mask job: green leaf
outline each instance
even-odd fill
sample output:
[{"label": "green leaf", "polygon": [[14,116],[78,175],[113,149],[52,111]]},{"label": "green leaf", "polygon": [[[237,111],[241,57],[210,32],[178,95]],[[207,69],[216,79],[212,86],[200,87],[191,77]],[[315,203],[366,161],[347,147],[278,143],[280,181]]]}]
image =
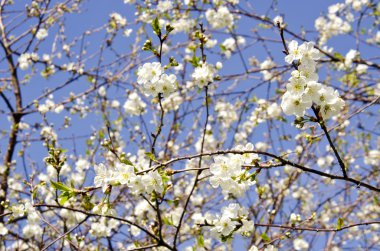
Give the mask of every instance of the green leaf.
[{"label": "green leaf", "polygon": [[204,247],[205,243],[204,244],[204,239],[202,235],[200,235],[197,239],[197,243],[199,247]]},{"label": "green leaf", "polygon": [[65,203],[67,200],[71,198],[73,194],[69,192],[64,192],[59,196],[60,200],[61,201],[59,201],[61,205]]},{"label": "green leaf", "polygon": [[146,152],[145,154],[150,160],[155,161],[156,161],[155,155],[154,154],[150,152]]},{"label": "green leaf", "polygon": [[32,197],[34,200],[37,196],[37,189],[34,189],[33,194],[32,192]]},{"label": "green leaf", "polygon": [[380,205],[379,200],[377,196],[374,197],[374,202],[376,205]]},{"label": "green leaf", "polygon": [[160,29],[158,17],[156,17],[152,22],[152,26],[153,30],[156,35],[161,36],[161,29]]},{"label": "green leaf", "polygon": [[161,174],[161,176],[163,183],[167,183],[170,179],[167,175],[163,174]]},{"label": "green leaf", "polygon": [[133,166],[133,163],[127,158],[125,158],[121,160],[122,163],[128,165]]},{"label": "green leaf", "polygon": [[334,57],[342,61],[346,60],[345,59],[345,57],[339,53],[337,52],[335,52],[334,55]]},{"label": "green leaf", "polygon": [[261,236],[262,239],[266,242],[270,242],[271,241],[267,234],[266,233],[262,233]]},{"label": "green leaf", "polygon": [[52,186],[56,189],[66,192],[70,192],[73,191],[73,188],[67,186],[59,182],[57,182],[51,181]]},{"label": "green leaf", "polygon": [[124,153],[120,156],[120,159],[121,163],[122,163],[126,165],[133,166],[133,163],[126,157]]},{"label": "green leaf", "polygon": [[195,56],[194,54],[192,58],[189,62],[195,67],[199,66],[200,58]]},{"label": "green leaf", "polygon": [[90,83],[94,83],[94,79],[95,80],[93,76],[88,76],[88,79],[87,79]]},{"label": "green leaf", "polygon": [[340,230],[343,226],[344,222],[344,218],[338,218],[337,223],[337,230]]}]

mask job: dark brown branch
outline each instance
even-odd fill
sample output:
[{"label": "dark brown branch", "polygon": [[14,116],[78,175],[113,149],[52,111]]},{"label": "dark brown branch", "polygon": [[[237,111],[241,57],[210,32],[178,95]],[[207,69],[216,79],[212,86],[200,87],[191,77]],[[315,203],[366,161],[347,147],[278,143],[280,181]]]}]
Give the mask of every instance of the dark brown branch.
[{"label": "dark brown branch", "polygon": [[344,163],[341,158],[331,138],[329,133],[323,120],[324,119],[320,117],[318,112],[316,108],[313,106],[312,105],[312,109],[321,127],[325,134],[331,148],[332,148],[335,155],[341,168],[342,172],[344,177],[347,178],[346,168]]}]

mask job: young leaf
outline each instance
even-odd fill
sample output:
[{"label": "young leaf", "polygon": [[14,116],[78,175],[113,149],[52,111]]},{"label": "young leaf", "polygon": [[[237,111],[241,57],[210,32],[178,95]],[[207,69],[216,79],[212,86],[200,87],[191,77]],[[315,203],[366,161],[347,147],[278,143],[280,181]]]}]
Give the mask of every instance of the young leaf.
[{"label": "young leaf", "polygon": [[157,17],[152,21],[152,26],[153,30],[156,35],[161,36],[161,30],[159,25],[159,21]]},{"label": "young leaf", "polygon": [[197,238],[197,242],[198,246],[203,247],[204,247],[205,243],[204,244],[204,239],[202,235],[201,235]]},{"label": "young leaf", "polygon": [[57,182],[51,181],[51,183],[54,188],[62,191],[67,192],[73,191],[73,188],[67,186],[59,182]]},{"label": "young leaf", "polygon": [[124,155],[126,154],[122,154],[120,157],[120,161],[124,164],[131,166],[133,166],[133,163]]},{"label": "young leaf", "polygon": [[71,198],[73,194],[69,192],[63,192],[59,197],[60,199],[59,203],[62,205],[69,199]]},{"label": "young leaf", "polygon": [[337,230],[340,230],[343,226],[344,222],[344,218],[338,218],[337,223]]},{"label": "young leaf", "polygon": [[262,233],[261,236],[262,239],[266,242],[270,242],[270,239],[266,233]]},{"label": "young leaf", "polygon": [[150,160],[155,161],[156,161],[156,159],[153,153],[149,152],[146,152],[145,154]]}]

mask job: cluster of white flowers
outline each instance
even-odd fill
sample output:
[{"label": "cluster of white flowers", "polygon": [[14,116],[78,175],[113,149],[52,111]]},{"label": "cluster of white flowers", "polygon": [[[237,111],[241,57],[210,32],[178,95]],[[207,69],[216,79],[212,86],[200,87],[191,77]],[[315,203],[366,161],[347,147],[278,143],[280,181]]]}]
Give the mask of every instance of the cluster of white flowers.
[{"label": "cluster of white flowers", "polygon": [[121,170],[122,168],[121,166],[117,166],[120,168],[116,168],[108,167],[102,163],[99,164],[94,166],[95,171],[96,175],[94,178],[94,182],[95,186],[101,186],[104,193],[107,189],[109,185],[116,185],[123,184],[127,183],[131,175],[135,175],[134,172],[133,168],[134,167],[125,165],[125,170]]},{"label": "cluster of white flowers", "polygon": [[152,63],[146,63],[142,66],[140,66],[137,73],[138,77],[137,82],[142,85],[145,92],[149,95],[158,96],[159,93],[162,93],[165,98],[172,93],[177,89],[176,84],[176,76],[173,74],[168,75],[164,73],[164,69],[159,62],[154,62]]},{"label": "cluster of white flowers", "polygon": [[278,22],[281,26],[284,24],[284,20],[283,17],[278,15],[279,16],[277,16],[273,19],[273,23],[277,26]]},{"label": "cluster of white flowers", "polygon": [[271,103],[264,99],[260,99],[258,100],[257,101],[257,106],[252,112],[249,118],[249,120],[253,125],[253,126],[264,122],[268,119],[277,118],[281,115],[281,110],[280,106],[276,103]]},{"label": "cluster of white flowers", "polygon": [[111,32],[120,28],[122,28],[126,26],[127,22],[127,20],[118,13],[115,12],[110,14],[109,26],[107,28],[107,32]]},{"label": "cluster of white flowers", "polygon": [[267,59],[263,61],[260,65],[261,73],[263,75],[263,79],[266,81],[274,82],[275,81],[281,79],[281,76],[276,76],[276,71],[273,71],[272,68],[274,68],[277,66],[275,62],[273,62],[271,58],[268,57]]},{"label": "cluster of white flowers", "polygon": [[165,111],[167,111],[178,110],[180,106],[184,101],[183,97],[181,96],[180,96],[179,92],[175,92],[171,94],[164,100],[162,101],[162,105]]},{"label": "cluster of white flowers", "polygon": [[335,158],[331,155],[326,155],[328,156],[319,157],[317,161],[318,166],[324,168],[331,166]]},{"label": "cluster of white flowers", "polygon": [[174,35],[174,33],[183,32],[187,33],[191,31],[191,30],[195,25],[196,23],[194,19],[187,18],[183,17],[177,19],[172,25],[174,29],[172,32]]},{"label": "cluster of white flowers", "polygon": [[348,2],[360,2],[364,0],[346,0],[346,4],[342,3],[339,3],[329,6],[328,13],[326,17],[322,16],[317,18],[315,21],[315,27],[321,35],[320,37],[319,44],[325,44],[328,39],[335,36],[342,34],[346,34],[350,32],[352,28],[350,23],[354,21],[354,17],[347,7],[350,3]]},{"label": "cluster of white flowers", "polygon": [[44,126],[41,130],[40,135],[45,139],[52,140],[56,141],[58,137],[54,130],[51,126]]},{"label": "cluster of white flowers", "polygon": [[[224,156],[218,156],[214,157],[214,163],[212,163],[210,167],[210,171],[212,175],[210,178],[210,183],[212,187],[216,188],[220,186],[225,196],[232,194],[236,196],[242,196],[249,188],[251,186],[255,184],[255,180],[251,173],[241,167],[245,164],[251,164],[260,160],[259,156],[254,153],[249,153],[241,155],[232,154]],[[234,149],[241,151],[248,151],[253,150],[253,145],[249,142],[245,147],[239,145]]]},{"label": "cluster of white flowers", "polygon": [[309,250],[309,246],[308,242],[307,242],[304,240],[300,238],[298,238],[293,241],[293,246],[296,251],[300,251]]},{"label": "cluster of white flowers", "polygon": [[360,53],[358,51],[351,49],[350,49],[348,53],[347,53],[345,57],[344,64],[342,64],[340,68],[344,69],[344,68],[348,67],[346,68],[351,68],[353,64],[354,59],[355,59],[360,56]]},{"label": "cluster of white flowers", "polygon": [[291,219],[289,219],[292,224],[295,224],[297,222],[301,222],[302,218],[301,220],[301,215],[299,214],[291,213],[290,218]]},{"label": "cluster of white flowers", "polygon": [[[217,144],[217,140],[215,138],[213,134],[213,130],[211,125],[209,123],[206,128],[206,134],[204,138],[204,144],[203,149],[206,153],[207,151],[210,152],[216,150],[218,146]],[[200,152],[203,139],[203,134],[201,133],[196,143],[195,144],[195,148],[197,152]],[[203,130],[204,129],[199,130],[202,132]],[[195,124],[194,124],[195,126],[197,125]]]},{"label": "cluster of white flowers", "polygon": [[111,236],[112,230],[117,228],[120,224],[120,222],[114,219],[108,219],[103,217],[97,222],[93,222],[91,225],[90,234],[96,237],[107,237]]},{"label": "cluster of white flowers", "polygon": [[59,113],[63,111],[64,107],[64,105],[62,104],[55,104],[55,102],[53,100],[53,95],[49,95],[48,98],[49,99],[46,99],[44,104],[39,104],[38,107],[38,111],[42,114],[44,114],[48,112],[49,111],[53,111],[58,114]]},{"label": "cluster of white flowers", "polygon": [[193,74],[192,72],[192,77],[195,84],[200,88],[202,88],[208,84],[214,81],[214,77],[216,72],[216,70],[213,65],[205,63],[204,63],[199,66],[195,68]]},{"label": "cluster of white flowers", "polygon": [[206,219],[207,223],[213,225],[210,230],[211,235],[222,240],[226,238],[231,237],[233,234],[238,233],[244,236],[249,236],[254,230],[254,223],[248,217],[248,210],[235,203],[230,203],[229,205],[222,208],[221,213],[216,215],[210,214]]},{"label": "cluster of white flowers", "polygon": [[37,32],[36,34],[36,38],[39,40],[41,40],[45,39],[48,35],[48,31],[44,28],[40,28]]},{"label": "cluster of white flowers", "polygon": [[211,48],[215,47],[218,42],[218,41],[219,40],[215,39],[208,38],[205,44],[206,49],[207,48]]},{"label": "cluster of white flowers", "polygon": [[206,18],[209,23],[212,27],[212,28],[219,29],[226,27],[231,27],[234,23],[234,18],[232,14],[230,12],[227,7],[223,6],[220,6],[217,10],[212,9],[208,9],[206,12]]},{"label": "cluster of white flowers", "polygon": [[12,215],[15,219],[16,218],[24,216],[25,212],[25,205],[21,203],[20,204],[16,204],[11,207],[10,209],[12,213]]},{"label": "cluster of white flowers", "polygon": [[127,99],[123,106],[125,112],[131,115],[131,116],[140,115],[144,114],[146,112],[146,108],[147,106],[136,92],[131,92],[133,93],[129,94]]},{"label": "cluster of white flowers", "polygon": [[313,102],[320,108],[320,112],[323,118],[327,119],[338,114],[344,106],[344,101],[340,97],[338,91],[333,89],[332,87],[327,87],[318,82],[318,76],[316,72],[316,62],[320,57],[318,50],[314,48],[314,44],[311,42],[306,42],[300,46],[298,46],[298,42],[293,40],[289,44],[289,53],[285,58],[286,63],[293,63],[296,61],[298,64],[298,70],[295,70],[291,73],[292,77],[288,80],[290,81],[286,86],[287,90],[283,96],[281,106],[285,114],[290,115],[303,116],[308,108],[312,106]]},{"label": "cluster of white flowers", "polygon": [[27,70],[33,63],[33,62],[38,60],[39,58],[39,56],[35,53],[24,53],[19,56],[18,61],[20,69],[25,70]]},{"label": "cluster of white flowers", "polygon": [[[61,209],[60,212],[60,216],[66,220],[66,223],[67,227],[71,228],[73,227],[86,218],[86,215],[82,213],[78,212],[74,212],[71,210],[65,209]],[[63,205],[70,205],[70,202],[68,201]]]},{"label": "cluster of white flowers", "polygon": [[220,45],[222,50],[222,53],[227,57],[225,58],[230,58],[232,53],[236,50],[237,45],[240,46],[244,46],[246,42],[245,38],[241,36],[237,36],[236,40],[233,38],[228,38]]},{"label": "cluster of white flowers", "polygon": [[83,74],[84,70],[84,65],[82,64],[71,62],[67,64],[63,64],[62,67],[63,68],[65,68],[68,72],[72,72],[76,73]]},{"label": "cluster of white flowers", "polygon": [[380,150],[379,150],[373,149],[375,150],[370,150],[366,156],[364,158],[364,163],[368,165],[378,166],[380,163]]},{"label": "cluster of white flowers", "polygon": [[[139,200],[136,205],[132,205],[128,203],[127,203],[125,207],[132,210],[133,214],[128,217],[131,221],[140,222],[144,221],[146,216],[146,219],[154,219],[156,215],[156,214],[155,210],[148,204],[150,203],[145,200]],[[130,231],[134,237],[140,234],[141,230],[135,227],[131,226]]]},{"label": "cluster of white flowers", "polygon": [[130,37],[131,33],[132,35],[133,29],[126,29],[123,31],[123,35],[126,37]]},{"label": "cluster of white flowers", "polygon": [[217,113],[217,117],[220,122],[221,122],[223,127],[228,128],[229,128],[231,124],[238,120],[238,116],[236,112],[236,106],[230,103],[221,101],[218,101],[215,106],[215,110]]},{"label": "cluster of white flowers", "polygon": [[380,44],[380,31],[378,31],[372,36],[374,37],[366,39],[366,42],[369,43]]},{"label": "cluster of white flowers", "polygon": [[94,181],[95,186],[99,186],[102,187],[104,193],[106,191],[109,185],[127,185],[131,190],[133,194],[140,194],[144,192],[149,194],[154,191],[161,194],[164,190],[164,184],[161,175],[156,171],[148,172],[142,175],[136,175],[133,166],[123,164],[119,163],[114,167],[108,167],[101,163],[101,164],[94,166],[96,174]]},{"label": "cluster of white flowers", "polygon": [[279,118],[282,112],[280,106],[276,103],[270,103],[266,100],[264,99],[260,99],[255,103],[257,103],[257,107],[253,110],[247,120],[239,126],[241,128],[235,136],[235,140],[236,142],[240,142],[245,141],[252,132],[255,127],[259,124],[264,122],[268,119],[277,118]]},{"label": "cluster of white flowers", "polygon": [[313,194],[311,191],[311,190],[304,188],[306,187],[301,187],[296,185],[292,185],[291,189],[293,190],[292,194],[291,194],[293,198],[297,199],[301,199],[304,201],[308,201],[309,205],[313,204],[312,203]]},{"label": "cluster of white flowers", "polygon": [[278,248],[274,247],[276,246],[270,245],[265,246],[265,248],[264,249],[260,249],[260,250],[256,247],[258,246],[253,245],[253,247],[252,245],[248,251],[261,251],[259,250],[266,251],[278,251]]},{"label": "cluster of white flowers", "polygon": [[79,113],[81,117],[85,117],[86,116],[89,109],[88,105],[86,104],[87,98],[87,96],[85,95],[78,97],[76,97],[72,92],[71,94],[71,98],[72,96],[73,103],[70,109],[70,113],[72,114],[76,114]]},{"label": "cluster of white flowers", "polygon": [[27,224],[24,226],[23,231],[23,235],[27,238],[38,237],[42,236],[43,232],[43,228],[39,225],[40,217],[35,209],[31,203],[27,202],[26,204],[25,202],[25,210],[27,214]]},{"label": "cluster of white flowers", "polygon": [[344,2],[348,5],[351,5],[354,10],[356,11],[360,11],[364,6],[368,5],[370,1],[368,0],[347,0]]},{"label": "cluster of white flowers", "polygon": [[172,9],[173,9],[173,4],[171,0],[161,0],[157,5],[157,11],[163,13],[168,11]]},{"label": "cluster of white flowers", "polygon": [[8,234],[8,230],[3,223],[0,223],[0,236],[4,236]]}]

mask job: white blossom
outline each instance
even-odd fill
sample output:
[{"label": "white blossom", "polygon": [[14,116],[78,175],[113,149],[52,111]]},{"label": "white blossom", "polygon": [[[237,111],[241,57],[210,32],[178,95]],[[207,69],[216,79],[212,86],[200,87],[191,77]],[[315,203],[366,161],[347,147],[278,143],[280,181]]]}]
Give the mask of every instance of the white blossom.
[{"label": "white blossom", "polygon": [[309,245],[305,240],[298,238],[293,241],[293,245],[294,249],[298,251],[303,250],[308,250],[309,246]]},{"label": "white blossom", "polygon": [[220,29],[226,27],[230,27],[233,25],[234,21],[233,15],[230,12],[226,6],[220,6],[216,11],[213,9],[208,9],[206,12],[206,16],[207,20],[213,28],[218,29]]},{"label": "white blossom", "polygon": [[44,28],[40,28],[37,32],[36,34],[36,38],[39,40],[41,40],[45,39],[48,35],[48,31]]},{"label": "white blossom", "polygon": [[192,77],[196,85],[198,85],[199,88],[201,88],[210,83],[213,82],[215,73],[216,71],[213,67],[213,66],[206,63],[203,64],[195,68],[193,74],[192,72]]}]

